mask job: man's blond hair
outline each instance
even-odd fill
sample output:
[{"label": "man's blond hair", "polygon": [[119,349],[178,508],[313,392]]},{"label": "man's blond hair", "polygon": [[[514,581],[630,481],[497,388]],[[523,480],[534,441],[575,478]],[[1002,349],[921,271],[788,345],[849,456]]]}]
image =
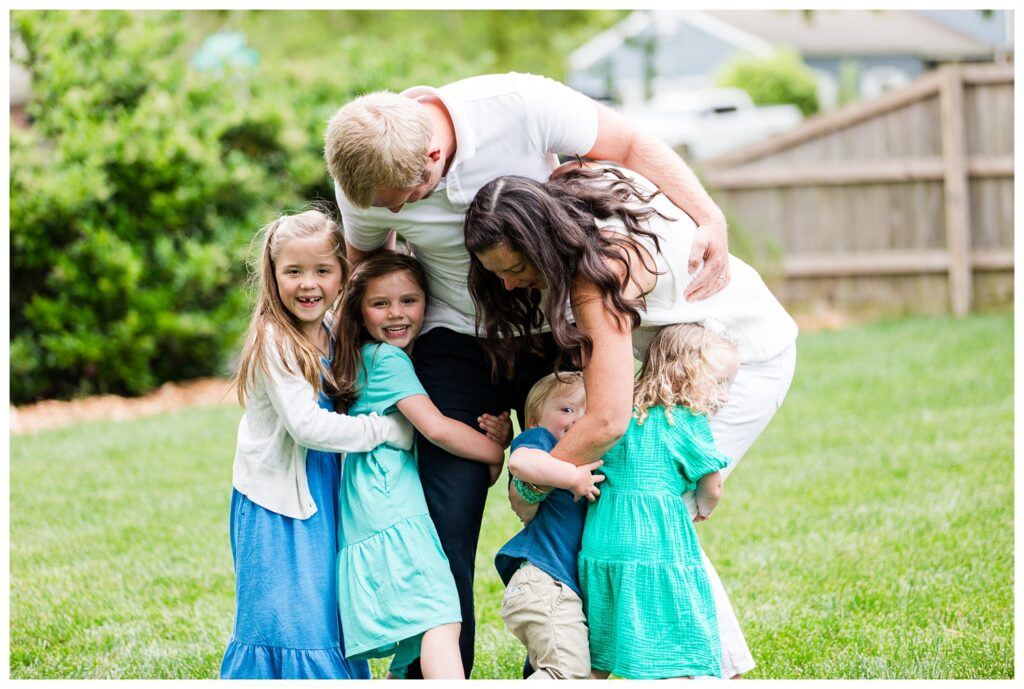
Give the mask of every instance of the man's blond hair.
[{"label": "man's blond hair", "polygon": [[413,99],[390,92],[383,91],[364,95],[351,101],[339,109],[330,120],[326,129],[324,154],[329,172],[350,202],[360,208],[367,208],[372,204],[375,193],[382,189],[406,189],[425,182],[426,158],[432,134],[432,125],[426,109]]}]

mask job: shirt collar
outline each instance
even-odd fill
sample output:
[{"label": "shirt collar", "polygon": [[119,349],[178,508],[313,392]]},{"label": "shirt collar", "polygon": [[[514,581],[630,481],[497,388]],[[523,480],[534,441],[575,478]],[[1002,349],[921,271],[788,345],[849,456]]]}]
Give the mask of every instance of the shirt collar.
[{"label": "shirt collar", "polygon": [[403,91],[401,95],[412,98],[427,96],[435,97],[443,103],[451,118],[455,132],[456,146],[455,156],[447,174],[451,175],[456,166],[475,155],[475,141],[472,128],[464,119],[458,108],[453,108],[440,90],[429,86],[414,86]]}]

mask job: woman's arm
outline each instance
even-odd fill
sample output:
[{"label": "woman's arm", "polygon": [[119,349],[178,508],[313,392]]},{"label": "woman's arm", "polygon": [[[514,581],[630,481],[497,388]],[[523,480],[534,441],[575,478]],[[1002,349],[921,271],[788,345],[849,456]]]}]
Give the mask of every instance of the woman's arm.
[{"label": "woman's arm", "polygon": [[593,345],[592,354],[583,371],[583,376],[587,399],[586,413],[574,424],[551,451],[553,456],[577,465],[595,461],[618,442],[628,427],[632,413],[634,365],[630,324],[625,319],[620,323],[607,311],[597,288],[591,283],[580,282],[573,290],[572,303],[577,327],[591,337]]},{"label": "woman's arm", "polygon": [[697,482],[695,493],[695,498],[698,512],[693,521],[698,522],[707,520],[721,499],[723,491],[723,480],[721,470],[703,476]]},{"label": "woman's arm", "polygon": [[504,458],[503,448],[483,434],[461,422],[443,415],[427,395],[419,394],[404,398],[396,404],[400,412],[429,440],[436,445],[457,456],[491,465],[501,465]]},{"label": "woman's arm", "polygon": [[576,498],[586,498],[592,502],[600,493],[595,485],[605,479],[604,475],[590,473],[603,464],[601,460],[578,466],[555,458],[545,451],[534,448],[522,447],[511,454],[509,461],[509,469],[514,476],[537,486],[560,488],[572,491]]}]

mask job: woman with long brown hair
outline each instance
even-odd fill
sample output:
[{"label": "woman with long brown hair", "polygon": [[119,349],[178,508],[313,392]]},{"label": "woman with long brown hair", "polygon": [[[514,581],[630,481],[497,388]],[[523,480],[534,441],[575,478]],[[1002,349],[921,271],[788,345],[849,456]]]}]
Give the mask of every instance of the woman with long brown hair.
[{"label": "woman with long brown hair", "polygon": [[[689,303],[684,296],[691,279],[688,260],[696,226],[692,219],[652,188],[651,183],[625,170],[579,168],[541,183],[522,177],[500,177],[481,188],[466,215],[465,242],[472,259],[468,282],[494,375],[505,372],[511,364],[510,339],[517,336],[539,343],[538,333],[547,324],[566,364],[583,369],[588,411],[559,442],[551,454],[578,465],[596,460],[619,441],[631,421],[634,355],[642,359],[659,328],[673,323],[697,323],[727,335],[739,345],[740,370],[729,390],[729,402],[710,421],[716,445],[732,461],[722,474],[727,475],[763,430],[782,403],[795,370],[796,325],[753,268],[732,255],[728,258],[731,280],[721,291],[706,299]],[[722,642],[723,677],[735,676],[753,668],[753,662],[726,595],[712,566],[706,563],[715,596]],[[683,496],[694,515],[692,492]]]}]

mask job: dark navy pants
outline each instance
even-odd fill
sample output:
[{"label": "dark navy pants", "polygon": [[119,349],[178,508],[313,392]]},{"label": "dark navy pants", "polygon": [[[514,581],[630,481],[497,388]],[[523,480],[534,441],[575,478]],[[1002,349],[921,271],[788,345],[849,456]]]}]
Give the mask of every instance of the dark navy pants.
[{"label": "dark navy pants", "polygon": [[[429,397],[443,414],[478,429],[477,418],[484,413],[495,415],[514,409],[521,420],[527,394],[536,381],[554,370],[557,349],[550,334],[542,335],[544,353],[540,354],[521,351],[517,358],[514,377],[492,383],[489,362],[477,338],[442,328],[434,328],[417,339],[412,354],[416,372]],[[460,648],[466,676],[470,676],[474,660],[475,624],[473,590],[475,559],[485,502],[489,486],[489,473],[485,464],[457,457],[434,445],[421,436],[417,436],[419,470],[428,508],[453,573],[460,599],[462,619]],[[421,677],[418,661],[410,670],[409,677]]]}]

